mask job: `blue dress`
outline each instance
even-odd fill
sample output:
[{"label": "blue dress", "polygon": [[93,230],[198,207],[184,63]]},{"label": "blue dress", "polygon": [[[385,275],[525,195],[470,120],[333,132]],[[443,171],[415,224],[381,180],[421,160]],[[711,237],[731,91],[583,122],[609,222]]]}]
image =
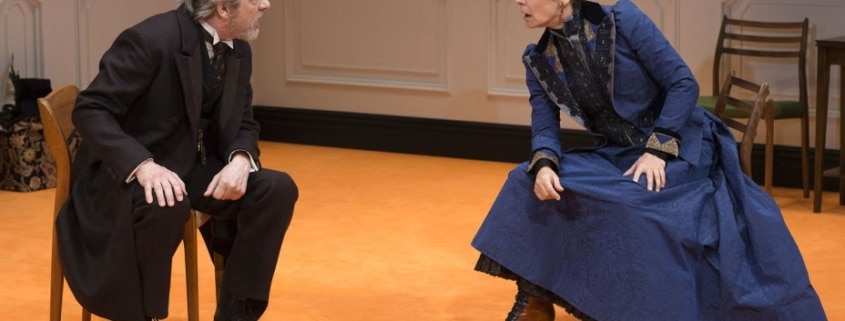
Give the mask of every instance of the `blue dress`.
[{"label": "blue dress", "polygon": [[[827,320],[819,299],[809,280],[803,260],[774,200],[741,171],[734,136],[721,121],[695,104],[699,89],[690,70],[646,15],[629,0],[622,0],[609,8],[585,1],[563,30],[547,30],[537,45],[529,45],[524,55],[532,113],[532,160],[513,169],[471,244],[481,252],[486,272],[505,271],[540,288],[580,318],[604,321],[655,320],[723,320],[728,321]],[[644,178],[637,182],[622,174],[648,149],[669,159],[666,164],[666,187],[659,192],[647,191]],[[539,201],[534,194],[534,165],[543,158],[557,165],[563,189],[560,201]],[[558,119],[563,111],[601,139],[596,147],[561,151]]]}]

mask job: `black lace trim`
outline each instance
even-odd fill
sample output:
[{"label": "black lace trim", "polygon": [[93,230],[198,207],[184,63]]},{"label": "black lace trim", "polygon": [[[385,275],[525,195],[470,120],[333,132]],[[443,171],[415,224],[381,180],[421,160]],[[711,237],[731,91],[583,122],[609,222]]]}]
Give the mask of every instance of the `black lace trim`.
[{"label": "black lace trim", "polygon": [[[545,46],[545,55],[537,53],[526,56],[524,60],[554,102],[574,119],[590,131],[601,135],[614,145],[626,146],[645,143],[648,137],[640,130],[640,126],[649,127],[655,118],[648,111],[639,117],[638,124],[634,124],[617,115],[612,102],[613,71],[615,43],[615,29],[614,14],[608,14],[593,34],[588,22],[576,13],[571,20],[567,22],[562,30],[548,30],[540,46]],[[566,79],[562,79],[557,75],[557,71],[563,71]],[[594,40],[594,49],[592,53],[587,46]],[[548,62],[550,58],[554,60],[557,70]]]},{"label": "black lace trim", "polygon": [[519,290],[553,303],[561,307],[569,314],[582,321],[598,321],[585,313],[577,309],[564,299],[550,291],[532,283],[520,277],[484,254],[481,254],[474,270],[510,280],[515,280]]}]

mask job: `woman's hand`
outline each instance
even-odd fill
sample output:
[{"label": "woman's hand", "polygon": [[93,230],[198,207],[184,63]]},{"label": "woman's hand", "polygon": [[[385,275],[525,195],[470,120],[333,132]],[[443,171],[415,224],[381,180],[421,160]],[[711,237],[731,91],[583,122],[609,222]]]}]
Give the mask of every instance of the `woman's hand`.
[{"label": "woman's hand", "polygon": [[556,172],[546,165],[538,171],[535,179],[534,190],[536,196],[541,200],[560,200],[560,195],[558,194],[564,190],[560,183],[560,180]]},{"label": "woman's hand", "polygon": [[647,189],[650,191],[654,191],[658,192],[665,187],[666,182],[665,171],[665,167],[666,161],[650,153],[645,153],[622,175],[625,176],[633,174],[633,181],[637,182],[641,175],[645,175],[647,180]]}]

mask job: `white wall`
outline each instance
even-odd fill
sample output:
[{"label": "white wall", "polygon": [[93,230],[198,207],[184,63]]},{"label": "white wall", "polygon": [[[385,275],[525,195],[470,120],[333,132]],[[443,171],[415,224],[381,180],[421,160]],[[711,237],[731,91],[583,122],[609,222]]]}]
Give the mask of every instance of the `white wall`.
[{"label": "white wall", "polygon": [[[254,44],[255,66],[253,81],[256,95],[255,103],[260,105],[523,125],[529,124],[529,110],[520,55],[526,44],[537,40],[541,31],[525,29],[519,10],[512,0],[425,0],[407,1],[385,0],[272,0],[272,7],[263,18],[261,35]],[[96,73],[99,58],[120,31],[149,15],[177,7],[178,0],[0,0],[0,66],[5,66],[11,52],[17,56],[15,66],[26,76],[51,78],[55,87],[70,83],[84,87]],[[845,11],[845,0],[735,0],[725,7],[721,0],[634,0],[656,23],[690,66],[698,79],[704,94],[710,92],[712,56],[721,16],[725,11],[736,18],[798,20],[808,16],[812,25],[810,63],[811,106],[815,101],[815,39],[845,34],[845,19],[840,18]],[[769,72],[775,97],[797,97],[797,80],[773,72],[753,70],[755,74]],[[776,144],[798,146],[798,122],[777,122]],[[828,148],[836,148],[839,144],[836,131],[839,127],[838,91],[833,88]],[[834,71],[832,83],[837,87],[839,76]],[[564,127],[579,128],[567,120]],[[614,0],[599,0],[605,5]]]},{"label": "white wall", "polygon": [[[520,57],[526,44],[536,41],[542,31],[525,29],[518,6],[511,0],[426,0],[398,3],[392,0],[370,0],[353,2],[330,0],[286,0],[276,4],[263,20],[261,37],[256,43],[256,65],[265,66],[255,75],[258,104],[419,117],[513,124],[529,124],[529,114],[524,83],[524,70]],[[721,8],[720,1],[641,0],[636,3],[653,18],[684,57],[690,60],[696,71],[708,71]],[[682,35],[687,31],[709,30],[696,36],[710,41],[707,45],[696,41],[683,42]],[[567,119],[563,126],[579,128]],[[709,82],[709,74],[700,73]],[[607,4],[615,1],[599,1]]]}]

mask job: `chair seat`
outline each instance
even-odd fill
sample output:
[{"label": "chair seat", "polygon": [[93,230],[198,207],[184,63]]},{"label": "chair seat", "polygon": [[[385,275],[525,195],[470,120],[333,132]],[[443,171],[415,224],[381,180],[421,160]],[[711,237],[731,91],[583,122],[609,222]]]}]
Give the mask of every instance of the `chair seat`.
[{"label": "chair seat", "polygon": [[[773,118],[776,119],[799,118],[803,117],[805,114],[805,110],[799,101],[781,100],[775,100],[773,108],[774,109]],[[697,103],[702,107],[710,112],[714,111],[718,96],[702,96],[698,98]],[[733,106],[727,104],[725,112],[725,115],[732,118],[748,118],[748,113]],[[754,100],[748,100],[748,102],[753,104]],[[763,112],[765,115],[765,110]]]}]

